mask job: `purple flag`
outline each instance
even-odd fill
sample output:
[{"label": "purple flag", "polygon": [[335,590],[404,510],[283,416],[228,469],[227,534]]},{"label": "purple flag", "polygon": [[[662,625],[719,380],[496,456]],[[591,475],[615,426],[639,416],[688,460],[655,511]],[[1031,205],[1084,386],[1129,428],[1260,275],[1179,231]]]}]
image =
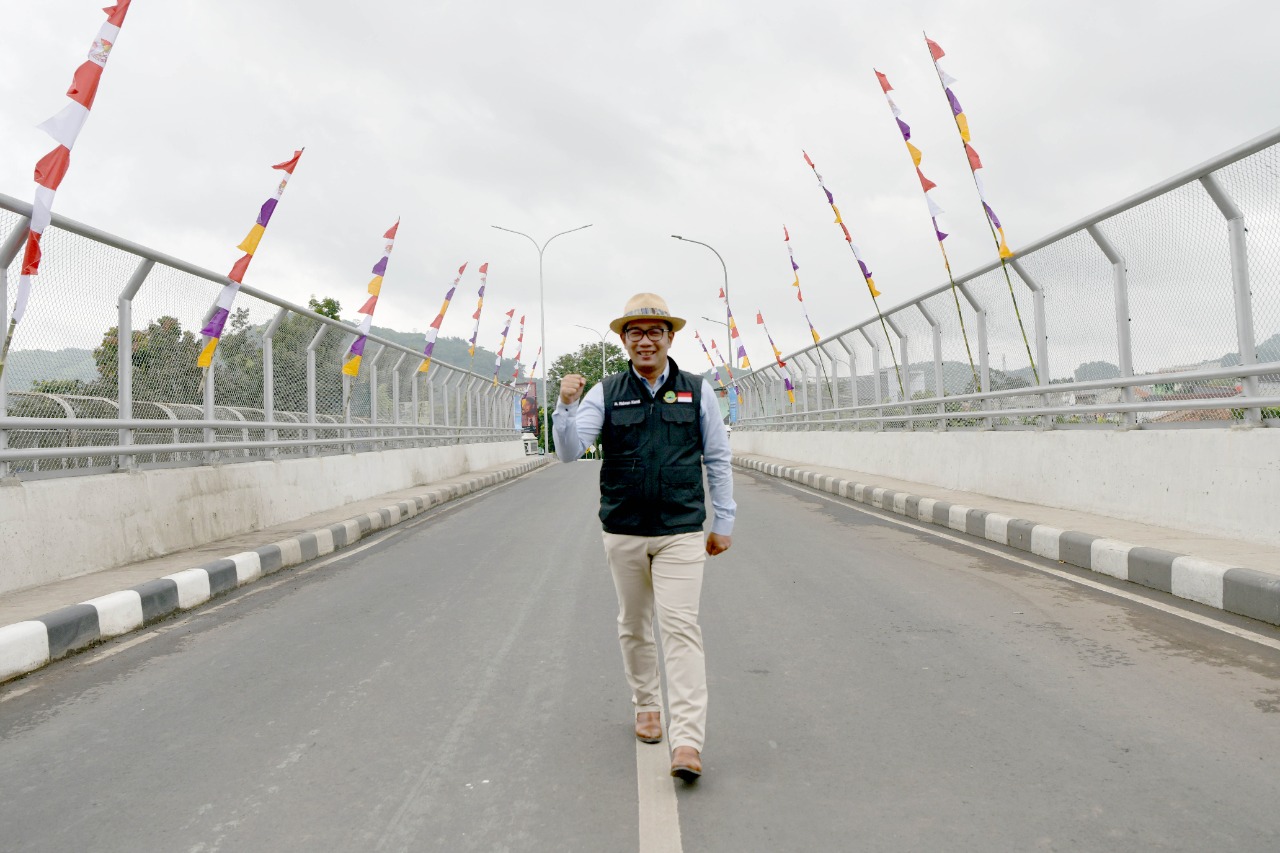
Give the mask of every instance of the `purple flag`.
[{"label": "purple flag", "polygon": [[910,127],[903,121],[899,118],[895,118],[904,139],[909,141],[911,137]]},{"label": "purple flag", "polygon": [[279,200],[275,198],[270,198],[262,205],[259,216],[256,223],[266,228]]},{"label": "purple flag", "polygon": [[945,92],[950,105],[953,111],[953,115],[957,115],[962,114],[963,110],[958,100],[950,88],[946,88]]}]

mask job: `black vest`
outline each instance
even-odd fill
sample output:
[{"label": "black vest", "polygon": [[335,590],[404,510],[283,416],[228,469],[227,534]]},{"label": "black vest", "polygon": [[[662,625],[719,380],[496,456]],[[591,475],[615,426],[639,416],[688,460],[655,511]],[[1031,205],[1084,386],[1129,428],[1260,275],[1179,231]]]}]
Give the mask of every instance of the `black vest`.
[{"label": "black vest", "polygon": [[668,358],[668,377],[655,396],[629,366],[625,372],[608,376],[604,382],[604,417],[600,435],[604,456],[601,474],[601,506],[599,515],[606,533],[646,536],[662,536],[701,531],[706,515],[702,475],[702,437],[700,421],[702,378],[679,370],[675,362]]}]

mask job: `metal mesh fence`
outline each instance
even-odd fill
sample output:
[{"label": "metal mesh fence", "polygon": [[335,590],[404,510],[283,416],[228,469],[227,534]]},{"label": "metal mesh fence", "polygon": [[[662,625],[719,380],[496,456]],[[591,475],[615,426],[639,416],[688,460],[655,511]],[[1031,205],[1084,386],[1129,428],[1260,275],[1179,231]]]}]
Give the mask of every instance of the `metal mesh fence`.
[{"label": "metal mesh fence", "polygon": [[[1028,248],[1013,261],[958,278],[960,294],[947,287],[893,310],[885,319],[897,330],[886,343],[878,320],[864,324],[880,351],[885,406],[865,408],[875,397],[874,384],[850,381],[850,395],[826,392],[805,372],[795,405],[773,406],[760,425],[787,423],[809,427],[834,418],[845,427],[908,429],[1121,425],[1160,426],[1229,424],[1243,420],[1280,425],[1280,371],[1231,375],[1239,364],[1280,362],[1280,135],[1279,130],[1127,202],[1122,203]],[[836,336],[855,349],[854,367],[870,361],[870,348],[856,329]],[[1241,250],[1232,240],[1228,216],[1233,205],[1241,210],[1247,233]],[[1241,352],[1241,334],[1253,334],[1257,358]],[[907,339],[895,376],[890,349],[901,347],[898,331]],[[807,373],[806,349],[786,357]],[[935,355],[931,320],[937,324],[941,353]],[[828,408],[851,409],[855,412],[829,413]],[[1213,195],[1219,185],[1227,201]]]},{"label": "metal mesh fence", "polygon": [[[196,364],[205,340],[199,334],[226,279],[136,246],[55,219],[42,238],[43,259],[25,317],[17,327],[0,386],[0,475],[38,476],[106,470],[135,465],[182,465],[469,441],[514,440],[518,430],[496,413],[511,411],[512,390],[437,361],[428,375],[417,372],[421,356],[403,347],[370,341],[359,376],[344,383],[343,360],[355,333],[348,324],[320,318],[251,288],[240,289],[209,372]],[[26,227],[25,204],[0,196],[0,245],[19,246]],[[6,260],[4,306],[13,309],[21,261],[20,252]],[[126,368],[133,379],[121,387]],[[470,395],[459,389],[472,380]]]}]

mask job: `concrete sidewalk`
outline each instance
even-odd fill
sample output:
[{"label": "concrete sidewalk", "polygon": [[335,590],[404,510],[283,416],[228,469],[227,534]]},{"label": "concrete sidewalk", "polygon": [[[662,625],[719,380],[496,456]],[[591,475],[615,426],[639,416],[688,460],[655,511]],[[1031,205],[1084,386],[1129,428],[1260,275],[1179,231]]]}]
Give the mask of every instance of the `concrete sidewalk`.
[{"label": "concrete sidewalk", "polygon": [[786,460],[755,455],[734,454],[733,465],[786,479],[884,510],[1158,590],[1274,625],[1280,625],[1280,548],[1070,510],[1040,506],[843,469],[795,463]]},{"label": "concrete sidewalk", "polygon": [[370,498],[281,525],[228,538],[198,548],[0,595],[0,682],[25,674],[69,653],[162,619],[178,610],[193,608],[220,594],[274,572],[350,546],[371,533],[408,519],[426,510],[534,470],[550,461],[549,455],[470,472],[460,476]]}]

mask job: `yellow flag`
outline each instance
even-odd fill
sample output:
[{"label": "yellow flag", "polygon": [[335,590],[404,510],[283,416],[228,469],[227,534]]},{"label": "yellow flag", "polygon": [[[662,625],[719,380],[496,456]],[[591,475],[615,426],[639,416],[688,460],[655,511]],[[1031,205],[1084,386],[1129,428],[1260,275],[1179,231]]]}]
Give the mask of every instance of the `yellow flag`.
[{"label": "yellow flag", "polygon": [[358,355],[350,359],[344,366],[342,372],[345,375],[354,377],[358,375],[360,364],[363,357]]},{"label": "yellow flag", "polygon": [[249,255],[253,255],[266,229],[261,224],[255,224],[242,242],[237,248]]},{"label": "yellow flag", "polygon": [[970,134],[966,116],[962,112],[954,117],[955,118],[962,140],[966,143],[971,142]]},{"label": "yellow flag", "polygon": [[368,293],[375,296],[379,295],[383,279],[383,276],[374,276],[368,286]]},{"label": "yellow flag", "polygon": [[908,141],[906,144],[912,159],[915,166],[919,166],[922,159],[922,153],[918,148]]},{"label": "yellow flag", "polygon": [[1014,254],[1007,244],[1003,229],[997,229],[1000,236],[998,249],[999,255],[1002,259],[1008,259],[1014,256]]},{"label": "yellow flag", "polygon": [[207,368],[211,366],[212,358],[219,342],[219,338],[211,338],[198,357],[198,366],[202,368]]}]

